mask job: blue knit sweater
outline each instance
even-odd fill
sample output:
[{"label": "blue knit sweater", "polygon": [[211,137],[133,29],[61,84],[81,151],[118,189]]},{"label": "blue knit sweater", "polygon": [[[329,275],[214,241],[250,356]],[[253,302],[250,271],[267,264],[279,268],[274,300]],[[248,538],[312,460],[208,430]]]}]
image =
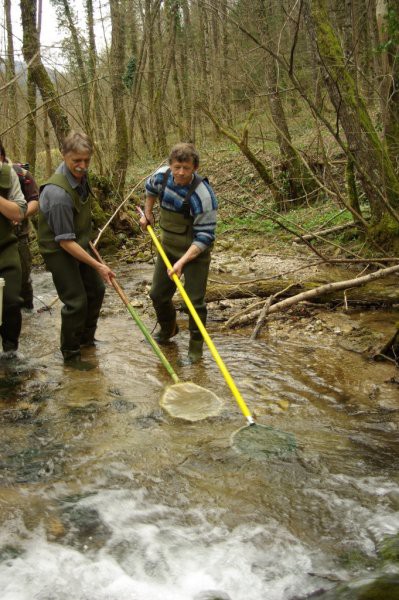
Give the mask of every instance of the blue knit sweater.
[{"label": "blue knit sweater", "polygon": [[[194,233],[193,244],[199,247],[202,251],[209,247],[215,240],[216,217],[217,211],[217,199],[211,187],[208,182],[202,181],[192,194],[189,201],[190,205],[190,213],[193,218],[193,229]],[[170,173],[167,182],[161,201],[161,207],[172,212],[182,212],[183,202],[188,192],[189,186],[179,186],[174,183],[172,172]],[[161,197],[164,173],[169,168],[166,166],[160,168],[157,172],[147,179],[146,186],[146,192],[148,196]]]}]

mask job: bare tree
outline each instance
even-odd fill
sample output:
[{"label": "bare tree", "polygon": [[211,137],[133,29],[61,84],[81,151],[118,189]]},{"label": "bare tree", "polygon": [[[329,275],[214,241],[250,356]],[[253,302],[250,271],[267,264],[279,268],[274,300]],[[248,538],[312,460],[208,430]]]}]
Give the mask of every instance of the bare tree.
[{"label": "bare tree", "polygon": [[84,59],[82,49],[82,39],[75,22],[76,20],[74,13],[69,0],[51,0],[51,2],[57,10],[59,21],[61,25],[65,24],[69,31],[70,35],[70,44],[68,44],[72,64],[77,66],[75,71],[77,78],[82,108],[81,112],[83,129],[92,137],[93,133],[90,110],[89,92],[87,82],[87,75],[86,62]]},{"label": "bare tree", "polygon": [[348,144],[348,153],[353,160],[371,207],[373,219],[377,227],[381,225],[381,216],[386,215],[398,222],[398,217],[396,210],[399,204],[399,182],[384,143],[380,139],[371,119],[364,100],[357,89],[355,82],[346,66],[345,58],[338,39],[329,19],[325,0],[304,0],[309,31],[317,47],[320,60],[323,67],[325,82],[331,101],[335,108],[338,120],[344,131]]},{"label": "bare tree", "polygon": [[110,73],[113,106],[115,121],[114,163],[112,169],[111,177],[115,188],[122,196],[125,183],[126,171],[128,160],[128,139],[125,106],[124,104],[125,90],[122,77],[123,77],[125,61],[125,21],[124,4],[122,0],[110,0],[112,32]]},{"label": "bare tree", "polygon": [[[14,52],[13,36],[11,16],[11,0],[5,0],[4,8],[5,12],[6,29],[7,37],[7,55],[5,63],[6,69],[6,80],[10,82],[7,95],[7,104],[6,117],[8,122],[13,123],[17,122],[17,105],[16,100],[17,96],[16,91],[16,74]],[[10,139],[8,145],[10,156],[18,157],[19,151],[17,147],[17,141],[19,138],[18,129],[13,131],[13,134]]]},{"label": "bare tree", "polygon": [[158,75],[154,101],[155,121],[155,151],[157,155],[165,156],[168,150],[167,137],[167,128],[163,112],[163,105],[168,102],[167,97],[167,88],[170,74],[175,54],[176,44],[177,14],[178,4],[175,0],[166,0],[164,10],[164,18],[166,22],[167,32],[167,42],[166,46],[167,50],[163,59],[160,69],[158,69]]},{"label": "bare tree", "polygon": [[[282,168],[287,196],[291,200],[299,199],[304,200],[308,192],[312,192],[315,186],[313,178],[308,174],[293,145],[280,92],[280,78],[278,64],[272,54],[264,55],[266,87],[266,95],[272,122],[276,132],[276,140],[280,150],[282,161]],[[256,0],[255,9],[260,36],[263,43],[272,49],[273,54],[277,55],[280,51],[278,41],[279,32],[275,32],[272,37],[269,24],[269,16],[276,7],[271,0]],[[293,48],[295,43],[294,37]]]},{"label": "bare tree", "polygon": [[399,67],[398,62],[399,40],[399,7],[397,2],[393,0],[377,0],[376,9],[376,13],[380,45],[380,51],[382,59],[382,83],[381,90],[382,112],[384,127],[384,131],[391,158],[394,162],[396,171],[399,173]]},{"label": "bare tree", "polygon": [[40,92],[42,99],[47,105],[49,117],[55,132],[57,139],[60,145],[70,128],[67,116],[59,101],[55,88],[41,60],[39,37],[36,24],[36,3],[29,0],[20,0],[23,31],[23,52],[26,63],[31,61],[31,75]]}]

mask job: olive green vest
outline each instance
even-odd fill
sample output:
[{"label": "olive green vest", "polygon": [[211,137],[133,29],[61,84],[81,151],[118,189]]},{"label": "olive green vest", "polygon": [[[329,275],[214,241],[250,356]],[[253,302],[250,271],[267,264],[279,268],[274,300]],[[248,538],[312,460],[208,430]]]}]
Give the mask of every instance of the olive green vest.
[{"label": "olive green vest", "polygon": [[166,251],[176,255],[183,255],[191,245],[193,241],[193,217],[185,218],[182,213],[169,211],[161,207],[160,212],[161,241]]},{"label": "olive green vest", "polygon": [[[12,243],[16,242],[16,237],[13,232],[13,227],[11,221],[1,214],[0,215],[0,251]],[[11,166],[3,162],[0,172],[0,195],[4,198],[8,199],[11,187],[12,187],[11,172]]]},{"label": "olive green vest", "polygon": [[[193,224],[195,219],[190,215],[187,219],[182,213],[169,211],[161,207],[160,210],[160,218],[159,222],[161,230],[161,241],[164,248],[167,253],[174,257],[180,257],[184,255],[193,242],[194,236]],[[209,256],[213,246],[213,244],[201,253],[201,260],[209,260]]]},{"label": "olive green vest", "polygon": [[[91,237],[91,207],[89,198],[83,203],[78,192],[72,187],[65,176],[60,173],[56,173],[41,187],[41,191],[47,185],[51,184],[62,188],[71,198],[73,202],[73,212],[74,232],[77,238],[73,240],[86,250],[88,250]],[[39,210],[38,225],[38,235],[39,249],[42,255],[52,254],[63,250],[61,247],[54,239],[54,233],[50,228],[43,213]]]}]

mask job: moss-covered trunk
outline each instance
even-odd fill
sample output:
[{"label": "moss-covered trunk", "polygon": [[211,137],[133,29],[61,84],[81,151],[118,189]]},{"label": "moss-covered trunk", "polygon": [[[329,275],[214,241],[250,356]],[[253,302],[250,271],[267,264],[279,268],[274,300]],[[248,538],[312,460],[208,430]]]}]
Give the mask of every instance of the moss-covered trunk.
[{"label": "moss-covered trunk", "polygon": [[36,27],[36,3],[29,0],[20,0],[23,31],[23,52],[24,58],[27,63],[31,61],[31,74],[40,92],[43,102],[47,103],[49,117],[60,145],[70,129],[67,116],[59,101],[53,84],[44,66],[41,61],[40,54],[39,36]]},{"label": "moss-covered trunk", "polygon": [[[281,85],[279,72],[275,58],[268,53],[265,57],[265,74],[268,104],[272,122],[275,130],[276,140],[280,150],[282,169],[282,189],[290,202],[285,204],[286,208],[293,207],[296,200],[303,201],[307,199],[308,194],[314,191],[316,185],[314,179],[307,169],[293,146],[285,111],[281,97],[280,89]],[[270,15],[273,9],[270,0],[257,0],[255,5],[257,21],[263,43],[268,45],[276,55],[279,50],[270,29]]]},{"label": "moss-covered trunk", "polygon": [[373,124],[364,101],[356,88],[356,84],[347,67],[340,42],[330,22],[327,11],[326,0],[305,0],[305,14],[308,22],[310,34],[314,39],[323,68],[326,86],[331,100],[337,113],[337,118],[345,133],[348,143],[348,150],[358,172],[361,183],[370,203],[372,218],[374,222],[380,222],[381,218],[388,213],[395,221],[397,217],[396,210],[399,206],[399,181],[385,144],[380,138]]},{"label": "moss-covered trunk", "polygon": [[112,29],[111,56],[111,83],[112,97],[115,120],[116,134],[114,155],[115,159],[113,164],[111,176],[115,190],[123,197],[125,181],[128,158],[128,138],[126,116],[124,102],[125,89],[123,83],[123,78],[125,59],[125,21],[123,7],[121,0],[111,0],[110,5]]},{"label": "moss-covered trunk", "polygon": [[387,75],[389,84],[386,104],[387,108],[385,116],[385,136],[389,151],[390,157],[395,166],[396,173],[399,174],[399,63],[398,59],[399,47],[399,8],[397,0],[388,0],[388,12],[385,24],[388,39],[383,51],[387,54],[387,62],[389,67],[389,71]]}]

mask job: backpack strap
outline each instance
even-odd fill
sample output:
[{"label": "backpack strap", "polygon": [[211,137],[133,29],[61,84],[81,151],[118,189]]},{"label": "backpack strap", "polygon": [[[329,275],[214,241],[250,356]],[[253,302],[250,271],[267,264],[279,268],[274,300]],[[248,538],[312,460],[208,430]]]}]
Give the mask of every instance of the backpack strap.
[{"label": "backpack strap", "polygon": [[198,186],[203,180],[199,175],[195,174],[183,202],[183,209],[182,211],[185,219],[188,219],[190,216],[190,199],[195,190]]},{"label": "backpack strap", "polygon": [[[208,182],[207,178],[203,178],[196,174],[195,174],[185,197],[183,201],[182,212],[185,219],[190,219],[190,199],[192,195],[200,183],[204,181]],[[160,194],[160,198],[162,202],[162,200],[169,176],[171,172],[170,168],[165,171],[163,175],[163,179]]]},{"label": "backpack strap", "polygon": [[171,172],[171,169],[169,168],[164,172],[163,177],[162,184],[160,194],[160,198],[162,202],[162,200],[169,176]]},{"label": "backpack strap", "polygon": [[18,163],[13,165],[14,170],[18,176],[19,182],[21,189],[22,192],[26,200],[28,201],[26,189],[27,177],[27,170],[23,168],[21,164]]}]

